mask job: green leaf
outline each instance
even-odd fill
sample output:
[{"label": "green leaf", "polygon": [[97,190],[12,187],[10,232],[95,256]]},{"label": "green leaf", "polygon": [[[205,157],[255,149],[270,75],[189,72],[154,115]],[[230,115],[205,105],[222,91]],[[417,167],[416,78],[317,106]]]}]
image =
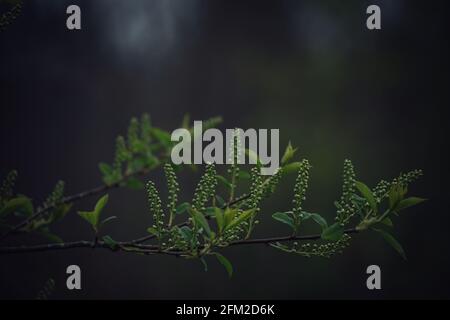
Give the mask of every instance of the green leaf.
[{"label": "green leaf", "polygon": [[359,181],[356,181],[355,184],[356,187],[369,204],[372,210],[376,215],[377,212],[377,203],[372,192],[368,186],[363,183]]},{"label": "green leaf", "polygon": [[121,180],[122,178],[121,172],[114,172],[113,174],[106,176],[103,177],[103,181],[106,185],[111,186],[115,184]]},{"label": "green leaf", "polygon": [[101,172],[103,176],[109,176],[113,173],[113,169],[109,164],[105,163],[101,162],[103,163],[99,163],[99,169]]},{"label": "green leaf", "polygon": [[216,207],[215,210],[215,217],[219,232],[219,234],[221,234],[225,226],[225,224],[224,213],[222,209]]},{"label": "green leaf", "polygon": [[188,210],[190,207],[190,203],[186,202],[183,203],[178,206],[177,206],[176,210],[176,214],[181,214]]},{"label": "green leaf", "polygon": [[78,214],[84,219],[89,222],[95,231],[98,232],[99,226],[99,219],[102,212],[104,208],[108,201],[109,196],[106,194],[98,200],[93,211],[79,211]]},{"label": "green leaf", "polygon": [[95,206],[94,211],[100,215],[100,214],[106,205],[108,201],[109,197],[108,193],[98,200]]},{"label": "green leaf", "polygon": [[214,216],[215,214],[215,207],[206,207],[204,212],[205,214],[205,216]]},{"label": "green leaf", "polygon": [[393,247],[401,256],[404,260],[407,260],[406,255],[401,245],[400,244],[392,235],[385,231],[381,229],[377,229],[373,228],[376,232],[380,233],[387,243]]},{"label": "green leaf", "polygon": [[230,224],[237,214],[238,213],[237,209],[226,208],[224,214],[224,226],[226,226]]},{"label": "green leaf", "polygon": [[250,173],[244,170],[240,170],[239,173],[239,178],[241,179],[245,179],[247,180],[251,178]]},{"label": "green leaf", "polygon": [[358,214],[361,218],[362,219],[364,219],[366,215],[365,209],[365,204],[366,206],[367,201],[365,198],[360,196],[356,194],[352,194],[351,199],[352,204],[354,205]]},{"label": "green leaf", "polygon": [[217,206],[222,208],[223,207],[227,204],[226,203],[225,201],[221,196],[217,195],[215,197],[217,202]]},{"label": "green leaf", "polygon": [[395,184],[391,186],[389,193],[389,208],[391,211],[395,211],[398,204],[404,197],[407,191],[406,187],[399,184]]},{"label": "green leaf", "polygon": [[190,227],[184,226],[178,229],[180,234],[184,239],[186,241],[189,243],[190,243],[193,237],[193,233],[191,229],[189,228]]},{"label": "green leaf", "polygon": [[321,238],[325,240],[336,241],[340,239],[343,236],[344,230],[343,226],[339,223],[334,223],[334,224],[330,226],[324,230],[323,231],[321,235]]},{"label": "green leaf", "polygon": [[78,214],[84,219],[89,222],[94,229],[95,230],[97,231],[97,221],[98,223],[96,216],[94,212],[87,212],[79,211]]},{"label": "green leaf", "polygon": [[316,213],[311,213],[304,211],[302,211],[303,216],[303,220],[306,220],[312,218],[315,222],[321,226],[322,231],[328,228],[328,224],[326,220],[320,215]]},{"label": "green leaf", "polygon": [[272,215],[272,216],[275,220],[279,221],[288,225],[293,229],[295,230],[295,225],[294,221],[288,212],[277,212]]},{"label": "green leaf", "polygon": [[69,212],[72,207],[72,203],[63,203],[59,205],[52,211],[49,221],[50,219],[49,223],[52,223],[60,220]]},{"label": "green leaf", "polygon": [[150,164],[149,159],[151,159],[154,157],[149,153],[148,155],[142,156],[137,156],[130,161],[128,165],[128,170],[131,172],[137,172],[141,170],[147,166],[151,167],[151,162]]},{"label": "green leaf", "polygon": [[395,211],[398,211],[403,210],[416,205],[423,202],[427,200],[427,199],[420,198],[416,197],[410,197],[405,199],[404,199],[399,202],[395,209]]},{"label": "green leaf", "polygon": [[217,258],[220,263],[224,266],[228,274],[229,278],[231,278],[233,273],[233,267],[230,261],[222,255],[218,253],[214,253],[214,254]]},{"label": "green leaf", "polygon": [[232,184],[224,177],[220,175],[218,175],[216,176],[218,181],[222,183],[227,189],[231,189],[232,188]]},{"label": "green leaf", "polygon": [[243,222],[247,220],[254,214],[255,210],[254,208],[242,212],[233,220],[231,222],[225,226],[224,231],[231,229]]},{"label": "green leaf", "polygon": [[211,234],[211,230],[207,221],[204,215],[200,212],[194,209],[190,209],[191,216],[192,216],[196,225],[201,227],[206,233],[209,237]]},{"label": "green leaf", "polygon": [[147,227],[147,232],[153,235],[157,236],[159,234],[157,229],[153,227],[149,227],[148,229]]},{"label": "green leaf", "polygon": [[392,227],[393,227],[393,223],[391,219],[388,217],[384,218],[380,223],[381,223],[387,226]]},{"label": "green leaf", "polygon": [[283,172],[289,174],[289,173],[298,172],[302,164],[301,162],[294,162],[287,164],[282,167],[283,168]]},{"label": "green leaf", "polygon": [[8,200],[5,205],[0,212],[0,218],[6,217],[8,215],[15,212],[20,212],[26,214],[24,215],[29,215],[33,213],[33,205],[30,199],[24,196],[18,196],[18,197]]},{"label": "green leaf", "polygon": [[153,135],[161,144],[165,146],[169,146],[171,143],[171,135],[166,131],[162,130],[158,128],[152,128],[151,131]]},{"label": "green leaf", "polygon": [[125,186],[131,189],[137,190],[141,190],[144,189],[145,186],[143,182],[140,180],[134,177],[131,177],[127,179],[125,183]]},{"label": "green leaf", "polygon": [[294,149],[292,146],[290,140],[286,148],[283,156],[281,160],[281,164],[283,165],[287,163],[292,159],[294,155],[297,150],[297,148]]},{"label": "green leaf", "polygon": [[107,234],[106,236],[102,236],[104,237],[102,238],[105,244],[113,250],[116,250],[118,246],[118,243],[109,236]]}]

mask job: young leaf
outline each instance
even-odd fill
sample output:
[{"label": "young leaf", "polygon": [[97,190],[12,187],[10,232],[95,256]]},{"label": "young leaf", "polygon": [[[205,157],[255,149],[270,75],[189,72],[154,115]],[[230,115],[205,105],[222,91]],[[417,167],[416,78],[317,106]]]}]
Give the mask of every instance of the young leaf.
[{"label": "young leaf", "polygon": [[335,223],[324,230],[323,231],[321,235],[321,238],[325,240],[335,241],[339,240],[342,236],[344,232],[344,230],[343,226],[339,223]]},{"label": "young leaf", "polygon": [[223,184],[227,189],[231,189],[232,188],[232,184],[224,177],[221,175],[217,175],[217,180]]},{"label": "young leaf", "polygon": [[190,204],[187,202],[185,202],[183,203],[178,206],[177,206],[176,210],[176,214],[181,214],[183,213],[190,208]]},{"label": "young leaf", "polygon": [[228,274],[229,278],[231,278],[233,273],[233,267],[230,261],[222,255],[218,253],[214,253],[214,254],[217,258],[220,263],[224,266]]},{"label": "young leaf", "polygon": [[401,256],[404,260],[407,260],[404,250],[400,244],[392,235],[385,231],[381,229],[374,229],[376,228],[372,229],[380,233],[387,243],[393,247]]},{"label": "young leaf", "polygon": [[283,168],[283,172],[288,174],[294,172],[298,172],[298,171],[302,165],[302,163],[300,162],[294,162],[287,164],[282,167]]},{"label": "young leaf", "polygon": [[388,217],[384,218],[381,222],[383,224],[390,227],[393,227],[393,223],[391,219]]},{"label": "young leaf", "polygon": [[207,207],[204,212],[205,216],[214,216],[215,214],[215,207]]},{"label": "young leaf", "polygon": [[0,213],[0,218],[4,217],[10,214],[15,212],[19,212],[23,213],[27,215],[31,214],[33,211],[33,207],[32,203],[30,199],[24,196],[18,196],[18,197],[8,200],[5,205],[1,210]]},{"label": "young leaf", "polygon": [[286,148],[283,156],[281,160],[281,164],[283,165],[287,163],[292,159],[294,155],[297,150],[297,148],[294,149],[292,146],[290,140]]},{"label": "young leaf", "polygon": [[230,224],[237,214],[239,212],[235,209],[226,208],[224,214],[224,226],[226,226]]},{"label": "young leaf", "polygon": [[218,226],[219,234],[222,233],[223,230],[225,226],[224,214],[222,209],[216,207],[215,210],[215,215],[217,226]]},{"label": "young leaf", "polygon": [[105,163],[101,162],[103,163],[99,163],[99,168],[101,172],[104,177],[107,176],[111,175],[113,173],[113,169],[109,164]]},{"label": "young leaf", "polygon": [[98,232],[99,226],[99,220],[101,213],[103,210],[108,201],[108,194],[106,194],[98,200],[93,211],[79,211],[78,214],[87,221],[88,221],[96,232]]},{"label": "young leaf", "polygon": [[211,230],[207,221],[205,217],[202,213],[197,210],[194,209],[190,209],[190,212],[197,226],[200,226],[206,233],[209,237],[211,234]]},{"label": "young leaf", "polygon": [[397,206],[402,199],[403,201],[404,195],[405,195],[407,191],[406,187],[400,184],[393,184],[389,192],[389,207],[391,211],[395,211]]},{"label": "young leaf", "polygon": [[225,206],[226,204],[225,200],[220,196],[218,195],[215,196],[217,202],[217,206],[221,208]]},{"label": "young leaf", "polygon": [[147,227],[147,232],[153,235],[157,236],[159,234],[157,229],[153,227],[149,227],[148,229]]},{"label": "young leaf", "polygon": [[395,209],[397,212],[416,205],[427,200],[427,199],[420,198],[416,197],[411,197],[404,199],[399,202]]},{"label": "young leaf", "polygon": [[144,189],[145,186],[144,183],[140,180],[134,177],[131,177],[127,179],[125,183],[125,186],[131,189],[138,190]]},{"label": "young leaf", "polygon": [[52,223],[62,219],[70,210],[71,209],[73,204],[71,203],[63,203],[59,205],[55,208],[55,209],[51,211],[51,214],[48,220],[48,223]]},{"label": "young leaf", "polygon": [[308,220],[306,219],[312,218],[315,222],[321,226],[322,230],[322,231],[328,228],[328,226],[327,222],[323,217],[316,213],[311,213],[304,211],[300,212],[303,214],[303,220]]},{"label": "young leaf", "polygon": [[189,227],[185,226],[182,227],[178,229],[178,230],[180,234],[184,239],[186,242],[190,242],[192,239],[193,235],[192,231]]},{"label": "young leaf", "polygon": [[[146,157],[140,156],[141,157],[137,156],[131,160],[128,164],[128,171],[131,172],[137,172],[143,169],[146,165],[148,161],[148,160]],[[151,165],[148,166],[151,167]]]},{"label": "young leaf", "polygon": [[110,236],[107,235],[103,237],[103,240],[105,244],[113,250],[116,250],[118,246],[117,242],[110,237]]},{"label": "young leaf", "polygon": [[153,127],[152,129],[151,127],[151,132],[155,138],[157,140],[164,146],[170,146],[171,142],[171,138],[170,134],[166,131],[162,130],[158,128]]},{"label": "young leaf", "polygon": [[278,213],[274,213],[272,216],[275,220],[279,221],[288,225],[293,229],[295,230],[295,224],[292,218],[289,214],[288,212],[276,212]]},{"label": "young leaf", "polygon": [[359,181],[356,181],[355,184],[356,187],[369,204],[372,210],[376,215],[377,212],[377,204],[373,194],[369,187],[363,183]]},{"label": "young leaf", "polygon": [[240,170],[239,173],[239,178],[242,179],[248,180],[251,177],[249,172],[244,170]]},{"label": "young leaf", "polygon": [[244,211],[241,213],[233,220],[228,224],[226,225],[224,229],[225,231],[233,228],[234,227],[247,220],[254,214],[255,210],[256,209],[251,209]]}]

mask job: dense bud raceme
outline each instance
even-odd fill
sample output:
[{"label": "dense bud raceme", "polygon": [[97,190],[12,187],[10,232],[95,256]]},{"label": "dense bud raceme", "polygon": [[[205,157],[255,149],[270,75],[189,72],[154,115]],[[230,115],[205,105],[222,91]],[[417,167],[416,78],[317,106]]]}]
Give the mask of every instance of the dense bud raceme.
[{"label": "dense bud raceme", "polygon": [[344,161],[343,180],[342,195],[339,202],[337,204],[337,215],[336,220],[342,225],[346,225],[356,212],[356,208],[352,200],[352,196],[355,192],[355,188],[356,176],[354,170],[353,163],[347,159]]},{"label": "dense bud raceme", "polygon": [[153,226],[152,226],[155,230],[158,237],[160,237],[164,226],[164,220],[163,222],[164,215],[160,197],[155,185],[152,181],[148,181],[147,186],[148,201],[150,209],[153,215]]},{"label": "dense bud raceme", "polygon": [[168,188],[168,201],[167,206],[169,213],[169,226],[172,225],[173,218],[175,213],[176,213],[176,207],[178,199],[179,185],[173,167],[169,164],[165,164],[164,166],[164,170],[167,182]]},{"label": "dense bud raceme", "polygon": [[302,204],[306,197],[306,191],[308,187],[309,175],[309,171],[311,167],[307,159],[303,159],[300,164],[300,166],[297,177],[294,187],[293,212],[293,218],[296,225],[298,227],[303,217],[302,208]]},{"label": "dense bud raceme", "polygon": [[216,171],[214,164],[207,164],[206,167],[205,172],[201,178],[194,193],[194,197],[192,201],[192,208],[197,210],[201,212],[205,211],[205,206],[208,200],[213,198],[215,194],[215,189],[217,185]]}]

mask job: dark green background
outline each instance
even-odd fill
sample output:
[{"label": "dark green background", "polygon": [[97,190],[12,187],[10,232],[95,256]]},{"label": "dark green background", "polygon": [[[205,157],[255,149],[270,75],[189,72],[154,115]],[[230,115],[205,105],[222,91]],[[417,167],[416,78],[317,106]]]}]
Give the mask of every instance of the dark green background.
[{"label": "dark green background", "polygon": [[[100,184],[97,162],[112,160],[115,136],[125,132],[130,117],[149,111],[155,125],[171,130],[179,127],[183,114],[189,112],[195,120],[222,114],[225,120],[222,128],[280,128],[282,146],[290,139],[314,165],[305,209],[322,213],[330,222],[334,215],[333,201],[339,197],[342,163],[345,158],[353,159],[359,179],[373,185],[381,178],[393,178],[401,171],[422,168],[426,175],[411,187],[411,193],[431,199],[394,221],[396,236],[405,248],[408,258],[406,262],[376,235],[368,233],[355,236],[350,249],[330,260],[301,258],[263,246],[234,247],[222,251],[233,263],[236,275],[229,281],[223,268],[213,260],[206,274],[200,262],[158,256],[148,257],[88,249],[4,256],[0,256],[0,298],[34,298],[49,277],[56,280],[56,290],[51,298],[260,298],[283,299],[312,298],[450,298],[448,183],[448,36],[446,23],[448,8],[444,1],[183,1],[106,1],[25,1],[22,15],[0,34],[0,176],[15,168],[20,172],[18,190],[41,201],[59,178],[65,180],[69,195]],[[128,239],[145,234],[145,228],[151,224],[144,191],[117,190],[111,192],[107,214],[120,216],[104,230],[116,239]],[[290,209],[293,179],[287,179],[272,201],[266,204],[263,221],[256,235],[278,235],[289,232],[283,225],[270,221],[271,211]],[[85,222],[72,212],[54,230],[66,240],[89,239],[90,231]],[[65,289],[65,267],[77,263],[82,269],[82,291],[72,292]],[[65,27],[65,9],[70,4],[79,4],[82,10],[82,30],[69,32]],[[382,31],[370,31],[365,28],[366,9],[369,4],[379,4],[382,11]],[[382,272],[382,291],[366,290],[366,267],[371,264],[380,264]],[[187,171],[182,174],[184,201],[191,198],[197,177]],[[7,244],[45,241],[40,238],[23,237]],[[159,171],[149,175],[160,187],[164,184]],[[89,209],[96,199],[90,199],[76,205],[80,209]],[[313,225],[304,232],[315,232]]]}]

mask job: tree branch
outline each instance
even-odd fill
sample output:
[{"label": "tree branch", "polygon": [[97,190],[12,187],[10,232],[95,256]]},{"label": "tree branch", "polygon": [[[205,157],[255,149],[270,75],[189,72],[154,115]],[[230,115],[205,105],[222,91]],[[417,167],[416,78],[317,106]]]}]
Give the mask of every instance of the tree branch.
[{"label": "tree branch", "polygon": [[[313,235],[291,236],[266,238],[254,239],[241,240],[229,243],[230,246],[236,245],[240,245],[263,244],[268,244],[276,242],[300,241],[314,240],[318,240],[321,239],[321,234],[311,234]],[[343,233],[348,234],[358,233],[359,232],[355,228],[345,229]]]},{"label": "tree branch", "polygon": [[[40,252],[58,250],[63,250],[79,248],[90,248],[94,249],[99,248],[107,249],[114,251],[134,252],[148,254],[162,254],[178,256],[189,255],[189,252],[184,252],[176,250],[161,250],[158,246],[152,245],[145,245],[137,243],[135,239],[134,241],[122,242],[118,242],[116,248],[111,247],[102,241],[96,243],[92,241],[80,241],[29,246],[22,246],[0,247],[0,254],[28,253],[33,252]],[[322,239],[320,234],[311,234],[313,235],[293,236],[284,236],[268,238],[252,239],[242,240],[229,243],[230,246],[261,244],[269,244],[277,242],[302,241]],[[344,233],[349,234],[357,233],[358,231],[354,228],[344,230]]]}]

